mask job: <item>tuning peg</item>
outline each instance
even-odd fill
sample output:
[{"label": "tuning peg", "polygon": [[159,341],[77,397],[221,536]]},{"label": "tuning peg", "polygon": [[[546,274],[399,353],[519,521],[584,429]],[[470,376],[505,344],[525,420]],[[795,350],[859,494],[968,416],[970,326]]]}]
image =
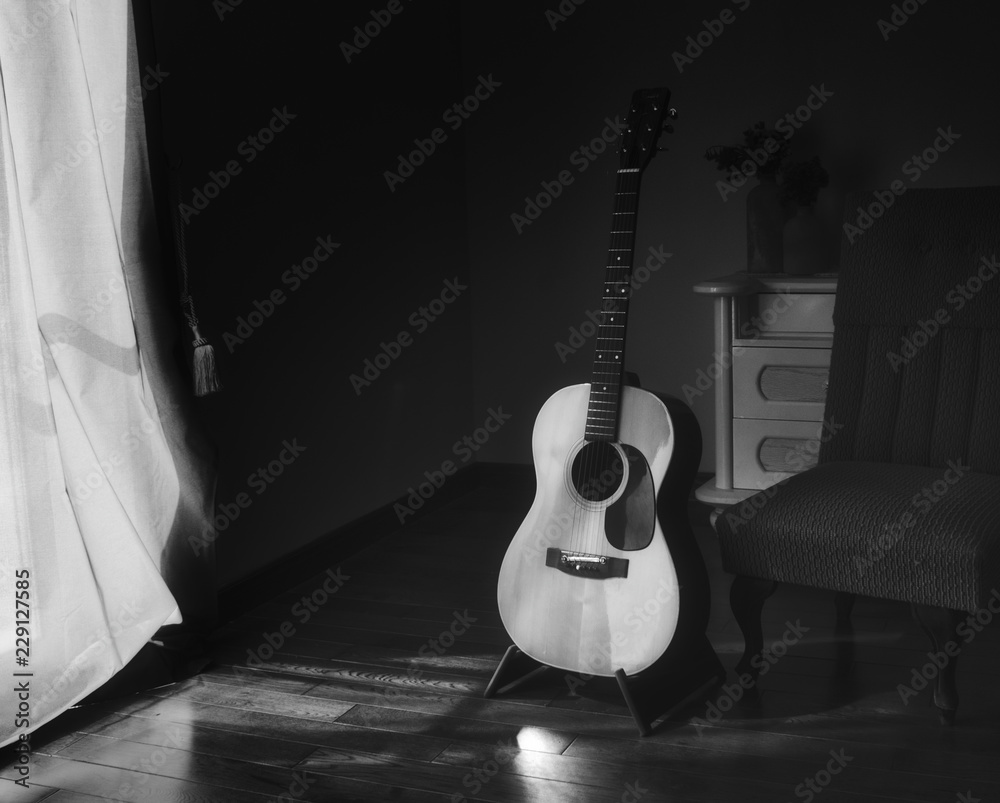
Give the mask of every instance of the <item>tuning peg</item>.
[{"label": "tuning peg", "polygon": [[664,123],[662,129],[664,133],[670,134],[674,133],[674,127],[668,123]]},{"label": "tuning peg", "polygon": [[678,111],[674,108],[670,108],[667,113],[668,116],[672,119],[677,119],[678,115]]}]

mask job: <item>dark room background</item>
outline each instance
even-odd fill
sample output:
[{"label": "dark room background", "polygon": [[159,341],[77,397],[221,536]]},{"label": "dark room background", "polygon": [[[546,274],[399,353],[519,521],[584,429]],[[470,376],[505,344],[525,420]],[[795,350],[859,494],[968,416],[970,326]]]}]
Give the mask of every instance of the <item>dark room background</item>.
[{"label": "dark room background", "polygon": [[[561,386],[588,381],[593,338],[569,354],[570,338],[598,305],[617,157],[614,141],[591,159],[579,149],[606,136],[636,87],[669,86],[680,118],[644,175],[636,256],[670,253],[633,299],[627,365],[647,387],[680,396],[714,361],[710,302],[691,293],[693,283],[746,268],[745,197],[749,185],[723,199],[715,183],[724,177],[703,155],[708,146],[734,143],[757,120],[770,126],[813,99],[811,112],[788,139],[794,159],[819,156],[831,176],[818,204],[834,260],[841,245],[844,193],[889,185],[970,186],[1000,183],[1000,84],[995,38],[1000,10],[986,2],[822,3],[706,0],[674,3],[553,0],[539,3],[380,2],[281,3],[276,0],[151,1],[156,50],[147,99],[161,105],[167,157],[181,160],[181,193],[195,297],[204,330],[215,346],[226,390],[200,402],[220,456],[218,558],[220,588],[247,578],[276,559],[400,499],[422,483],[448,484],[456,472],[478,462],[529,465],[532,420],[545,399]],[[573,178],[528,225],[515,217],[564,170]],[[690,398],[705,436],[704,472],[712,467],[712,398],[707,393]],[[952,144],[919,176],[903,166],[939,138],[938,128],[952,133]]]}]

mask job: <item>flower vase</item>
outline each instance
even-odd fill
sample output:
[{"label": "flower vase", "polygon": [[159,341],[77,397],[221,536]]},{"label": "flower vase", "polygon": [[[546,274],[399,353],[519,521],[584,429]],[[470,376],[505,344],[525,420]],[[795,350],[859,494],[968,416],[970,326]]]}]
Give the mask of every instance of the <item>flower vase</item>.
[{"label": "flower vase", "polygon": [[830,268],[830,259],[823,227],[812,206],[799,206],[795,215],[790,218],[784,226],[783,235],[784,271],[789,274],[804,275],[828,272]]},{"label": "flower vase", "polygon": [[747,199],[747,271],[751,273],[780,273],[783,269],[783,229],[785,221],[784,211],[779,195],[780,191],[774,175],[759,175],[759,183],[748,192]]}]

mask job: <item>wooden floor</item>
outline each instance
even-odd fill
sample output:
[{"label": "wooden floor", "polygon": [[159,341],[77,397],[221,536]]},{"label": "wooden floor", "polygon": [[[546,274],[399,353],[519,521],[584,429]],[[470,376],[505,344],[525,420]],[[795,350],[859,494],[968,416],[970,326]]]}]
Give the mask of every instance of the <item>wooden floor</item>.
[{"label": "wooden floor", "polygon": [[[407,524],[396,534],[338,566],[316,566],[316,576],[232,623],[218,634],[214,665],[194,679],[96,707],[76,709],[35,735],[29,790],[0,781],[0,801],[65,803],[104,800],[171,802],[297,800],[320,801],[747,801],[1000,801],[1000,695],[994,682],[1000,647],[995,623],[969,643],[958,671],[962,702],[955,728],[940,727],[927,689],[903,703],[897,688],[928,662],[927,646],[904,606],[859,599],[852,643],[840,643],[833,637],[831,595],[798,588],[781,588],[766,607],[766,641],[795,641],[760,681],[758,699],[751,701],[734,681],[659,724],[651,737],[641,738],[625,709],[572,695],[557,672],[522,690],[486,701],[482,692],[507,643],[495,602],[496,574],[505,546],[530,502],[531,488],[486,485],[439,511]],[[715,588],[710,639],[730,671],[742,647],[727,601],[728,580],[720,570],[713,536],[703,521],[698,529]],[[0,752],[1,777],[12,778],[10,749]],[[789,622],[809,629],[799,640],[788,633]],[[301,605],[302,596],[314,596],[315,611]]]}]

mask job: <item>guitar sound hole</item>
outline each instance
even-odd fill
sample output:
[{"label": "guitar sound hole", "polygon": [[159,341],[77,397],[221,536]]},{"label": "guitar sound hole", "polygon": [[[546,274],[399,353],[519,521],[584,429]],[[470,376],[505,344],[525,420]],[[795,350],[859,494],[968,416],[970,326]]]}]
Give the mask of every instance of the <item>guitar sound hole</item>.
[{"label": "guitar sound hole", "polygon": [[608,443],[600,441],[586,443],[573,462],[571,473],[573,486],[583,499],[592,502],[600,502],[610,498],[621,485],[624,475],[624,463],[618,450]]}]

